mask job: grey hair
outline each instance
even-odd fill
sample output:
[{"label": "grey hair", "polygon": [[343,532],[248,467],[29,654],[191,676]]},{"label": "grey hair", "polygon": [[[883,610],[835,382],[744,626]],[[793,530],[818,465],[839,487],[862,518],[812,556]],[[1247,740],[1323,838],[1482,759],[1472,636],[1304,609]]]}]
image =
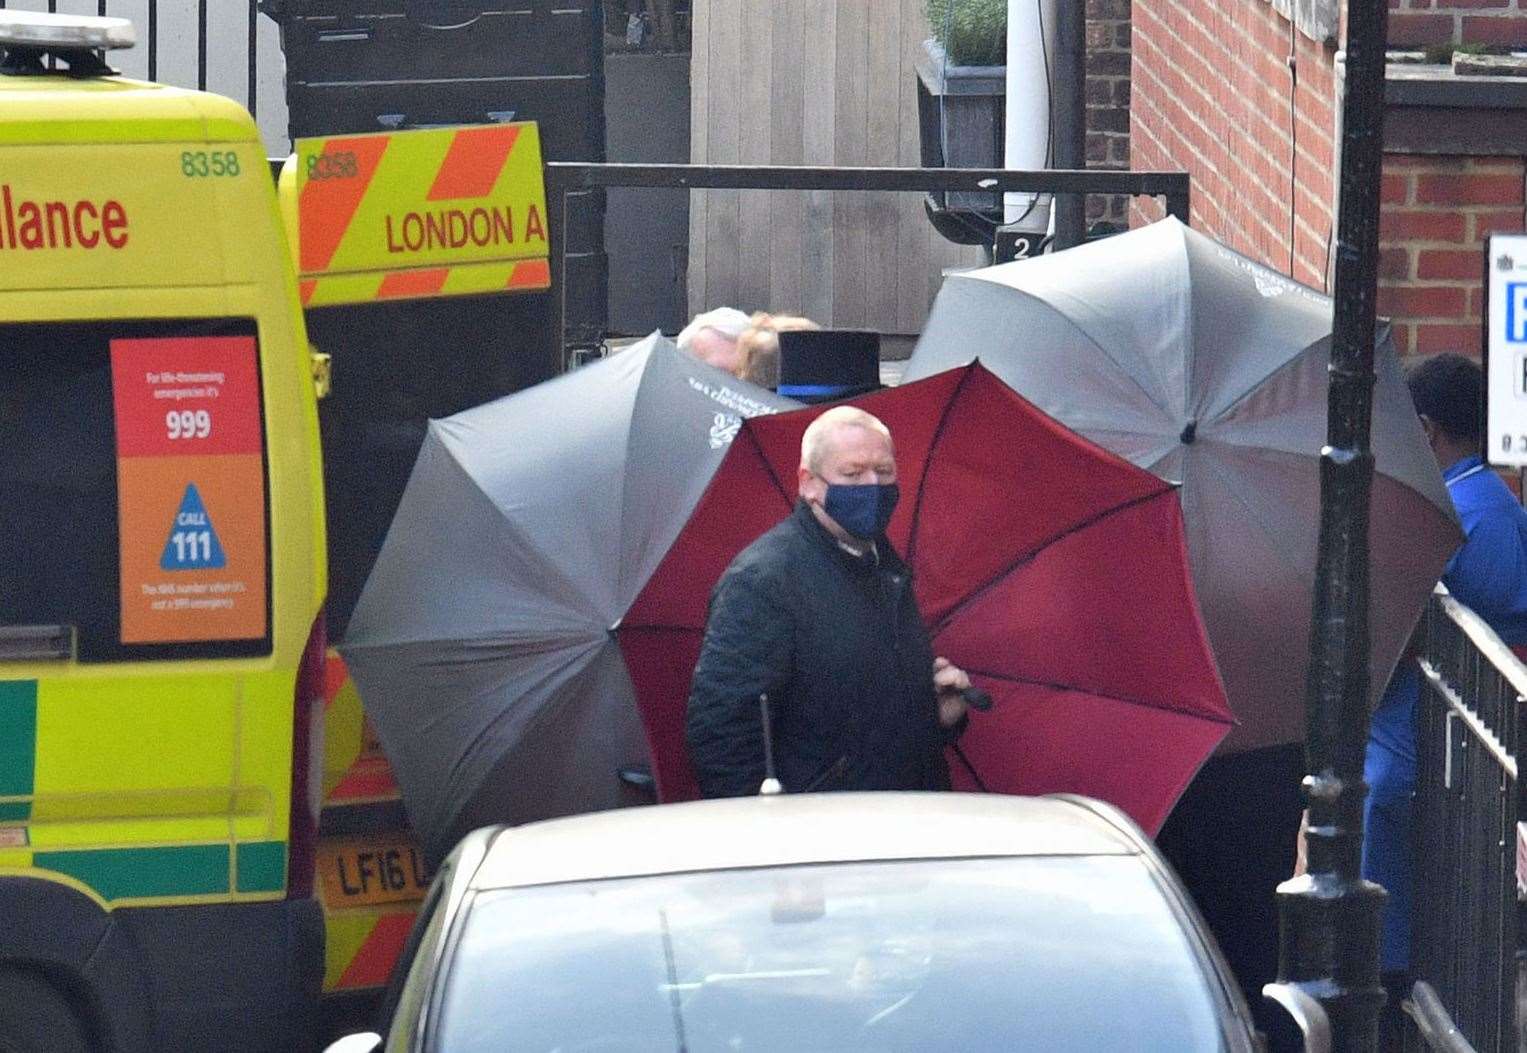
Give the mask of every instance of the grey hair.
[{"label": "grey hair", "polygon": [[801,452],[801,466],[814,473],[819,471],[832,433],[840,427],[856,427],[875,432],[891,441],[891,433],[885,424],[873,415],[857,407],[844,405],[831,408],[816,418],[806,429],[802,437]]},{"label": "grey hair", "polygon": [[737,309],[729,307],[720,307],[698,315],[681,331],[676,339],[677,348],[688,353],[696,336],[705,329],[712,329],[731,341],[736,342],[751,323],[751,316]]}]

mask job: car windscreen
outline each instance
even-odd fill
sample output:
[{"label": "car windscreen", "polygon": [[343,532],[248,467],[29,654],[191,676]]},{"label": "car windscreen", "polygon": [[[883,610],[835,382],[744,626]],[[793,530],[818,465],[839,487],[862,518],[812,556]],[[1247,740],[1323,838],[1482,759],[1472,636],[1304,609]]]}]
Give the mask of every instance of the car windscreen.
[{"label": "car windscreen", "polygon": [[449,971],[431,1048],[459,1053],[506,1050],[572,1053],[606,1050],[703,1053],[759,1051],[966,1051],[980,1049],[1189,1051],[1222,1049],[1220,1001],[1197,952],[1146,866],[1136,857],[1038,857],[853,864],[729,871],[583,883],[481,893],[470,909]]},{"label": "car windscreen", "polygon": [[61,628],[79,661],[241,656],[270,653],[269,534],[265,448],[257,329],[251,318],[0,324],[0,627]]}]

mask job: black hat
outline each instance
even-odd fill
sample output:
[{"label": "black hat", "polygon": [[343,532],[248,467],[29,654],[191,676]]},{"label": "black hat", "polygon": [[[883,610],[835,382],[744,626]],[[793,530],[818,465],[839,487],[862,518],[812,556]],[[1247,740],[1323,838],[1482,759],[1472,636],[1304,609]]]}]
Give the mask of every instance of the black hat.
[{"label": "black hat", "polygon": [[801,330],[780,332],[780,369],[778,393],[810,404],[848,398],[880,388],[880,337],[877,332],[848,330]]}]

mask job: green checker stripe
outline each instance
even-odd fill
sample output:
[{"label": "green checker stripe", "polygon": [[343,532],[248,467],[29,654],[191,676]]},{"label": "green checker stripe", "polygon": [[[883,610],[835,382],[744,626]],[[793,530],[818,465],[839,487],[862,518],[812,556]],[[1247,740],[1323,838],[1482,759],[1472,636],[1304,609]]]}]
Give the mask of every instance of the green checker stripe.
[{"label": "green checker stripe", "polygon": [[225,894],[229,893],[230,849],[226,844],[149,848],[54,851],[34,852],[34,866],[72,876],[87,885],[108,901],[137,898]]},{"label": "green checker stripe", "polygon": [[[0,796],[30,796],[34,790],[36,735],[37,725],[37,682],[33,680],[0,681]],[[30,818],[31,806],[29,802],[0,802],[0,821],[24,821]]]},{"label": "green checker stripe", "polygon": [[286,873],[286,842],[240,843],[237,847],[237,891],[242,893],[275,892],[284,890]]}]

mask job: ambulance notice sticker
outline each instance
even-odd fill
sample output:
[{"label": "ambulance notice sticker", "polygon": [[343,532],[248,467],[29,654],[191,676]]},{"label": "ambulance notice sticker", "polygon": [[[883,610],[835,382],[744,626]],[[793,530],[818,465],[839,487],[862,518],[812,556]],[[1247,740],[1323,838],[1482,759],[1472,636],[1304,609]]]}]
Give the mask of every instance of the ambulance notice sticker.
[{"label": "ambulance notice sticker", "polygon": [[256,639],[265,635],[267,611],[265,493],[256,342],[252,336],[123,339],[111,341],[111,354],[117,445],[121,574],[121,642],[127,645]]}]

